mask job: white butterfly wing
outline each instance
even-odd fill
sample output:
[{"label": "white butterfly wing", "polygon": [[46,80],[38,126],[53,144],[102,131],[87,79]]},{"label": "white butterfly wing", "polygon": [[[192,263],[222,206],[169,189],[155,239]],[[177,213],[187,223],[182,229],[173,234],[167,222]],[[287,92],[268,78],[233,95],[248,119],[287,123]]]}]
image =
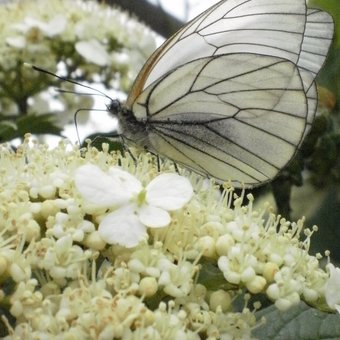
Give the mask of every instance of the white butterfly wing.
[{"label": "white butterfly wing", "polygon": [[137,98],[133,111],[149,117],[148,136],[154,151],[192,168],[201,173],[207,174],[220,180],[237,179],[233,184],[238,185],[242,183],[250,187],[272,179],[285,164],[291,159],[302,137],[305,125],[307,102],[298,70],[293,63],[274,57],[251,54],[231,54],[204,58],[191,62],[177,69],[149,87]]},{"label": "white butterfly wing", "polygon": [[236,179],[238,184],[242,182],[252,186],[272,179],[292,158],[314,118],[317,104],[317,93],[314,78],[324,62],[333,34],[333,23],[329,14],[316,10],[307,10],[305,0],[228,0],[219,2],[186,25],[154,52],[138,76],[127,101],[127,109],[132,111],[136,119],[147,127],[145,144],[156,152],[203,173],[222,180]]},{"label": "white butterfly wing", "polygon": [[[294,63],[300,62],[301,68],[309,67],[306,62],[308,58],[312,57],[312,70],[317,73],[323,63],[331,42],[333,34],[333,22],[331,16],[324,12],[317,10],[307,10],[305,0],[227,0],[221,1],[204,12],[186,25],[154,52],[139,74],[133,87],[127,102],[128,107],[131,107],[134,100],[143,89],[173,69],[186,63],[199,58],[215,55],[244,52],[271,55],[290,60]],[[304,46],[314,46],[314,50],[307,50],[305,57],[301,58],[301,47],[304,40]],[[319,53],[321,57],[316,57]]]},{"label": "white butterfly wing", "polygon": [[317,94],[316,85],[314,80],[325,60],[332,40],[334,28],[334,24],[330,15],[320,10],[312,9],[308,9],[307,14],[307,22],[300,54],[297,64],[303,81],[304,87],[308,101],[307,123],[305,132],[305,136],[310,129],[316,113],[317,105]]},{"label": "white butterfly wing", "polygon": [[308,9],[307,14],[307,20],[300,53],[297,63],[304,82],[304,87],[307,92],[311,84],[318,73],[326,58],[328,50],[332,40],[334,27],[333,21],[330,15],[322,11],[314,9]]},{"label": "white butterfly wing", "polygon": [[145,88],[171,70],[192,60],[214,55],[243,52],[257,53],[281,57],[296,62],[298,58],[305,28],[306,12],[305,0],[228,0],[220,2],[203,13],[184,27],[180,31],[157,50],[151,58],[152,62],[152,68],[143,70],[149,73],[143,87]]}]

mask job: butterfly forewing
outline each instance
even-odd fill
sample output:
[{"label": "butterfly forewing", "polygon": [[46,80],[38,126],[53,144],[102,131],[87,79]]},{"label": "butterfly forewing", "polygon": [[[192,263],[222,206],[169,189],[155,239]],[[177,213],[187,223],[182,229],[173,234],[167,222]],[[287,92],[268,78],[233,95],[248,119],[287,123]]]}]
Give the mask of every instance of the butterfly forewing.
[{"label": "butterfly forewing", "polygon": [[304,82],[304,87],[307,92],[308,90],[324,62],[326,58],[329,47],[332,40],[333,32],[333,20],[328,14],[319,10],[312,9],[308,9],[306,26],[300,53],[297,63]]},{"label": "butterfly forewing", "polygon": [[299,58],[297,65],[298,65],[305,89],[308,102],[307,122],[304,136],[308,133],[315,116],[317,107],[317,94],[316,85],[314,80],[326,58],[329,47],[332,40],[333,32],[333,20],[327,13],[314,9],[308,9],[307,14],[307,19],[306,28]]},{"label": "butterfly forewing", "polygon": [[[304,1],[290,0],[229,0],[222,1],[199,16],[183,28],[165,43],[152,57],[152,65],[148,65],[147,70],[142,70],[142,74],[148,73],[146,77],[142,77],[135,86],[142,90],[171,70],[192,60],[213,55],[244,52],[257,53],[281,57],[296,62],[299,54],[305,28],[306,12],[306,6]],[[130,97],[129,102],[133,101]]]}]

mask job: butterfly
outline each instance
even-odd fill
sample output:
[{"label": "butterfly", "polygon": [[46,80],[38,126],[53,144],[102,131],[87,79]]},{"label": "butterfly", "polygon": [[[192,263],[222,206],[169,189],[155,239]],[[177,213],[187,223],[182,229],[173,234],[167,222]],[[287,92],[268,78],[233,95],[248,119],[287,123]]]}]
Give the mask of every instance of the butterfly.
[{"label": "butterfly", "polygon": [[121,134],[128,142],[161,156],[166,157],[205,176],[212,177],[221,182],[230,180],[234,186],[254,187],[272,180],[291,160],[311,127],[317,108],[317,94],[315,78],[324,62],[332,40],[334,25],[330,15],[320,10],[307,8],[305,0],[225,0],[217,3],[188,23],[170,38],[152,54],[138,75],[125,104],[114,101],[110,110],[118,119]]}]

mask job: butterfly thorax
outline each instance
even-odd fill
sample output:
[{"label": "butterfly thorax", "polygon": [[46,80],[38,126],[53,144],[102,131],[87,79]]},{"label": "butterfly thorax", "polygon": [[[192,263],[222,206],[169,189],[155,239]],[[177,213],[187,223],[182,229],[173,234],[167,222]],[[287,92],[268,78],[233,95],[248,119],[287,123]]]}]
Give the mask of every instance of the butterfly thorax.
[{"label": "butterfly thorax", "polygon": [[148,138],[147,127],[147,122],[137,120],[132,111],[123,105],[117,100],[113,100],[110,105],[109,108],[110,113],[115,116],[118,120],[118,130],[119,134],[123,136],[124,139],[138,147],[141,147],[145,149],[150,149],[150,143]]}]

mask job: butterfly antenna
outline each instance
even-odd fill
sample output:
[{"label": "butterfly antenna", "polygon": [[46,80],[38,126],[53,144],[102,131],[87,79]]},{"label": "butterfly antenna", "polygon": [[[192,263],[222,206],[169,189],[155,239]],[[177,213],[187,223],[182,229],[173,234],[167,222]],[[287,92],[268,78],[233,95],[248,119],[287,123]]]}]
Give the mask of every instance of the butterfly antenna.
[{"label": "butterfly antenna", "polygon": [[[75,91],[69,90],[68,90],[57,88],[54,89],[54,90],[59,93],[68,94],[82,95],[87,96],[103,96],[99,93],[82,92]],[[92,89],[95,91],[96,91],[96,89]],[[83,86],[82,84],[79,85]]]},{"label": "butterfly antenna", "polygon": [[82,111],[94,111],[105,112],[108,110],[98,109],[94,109],[84,108],[80,108],[82,109],[78,109],[74,114],[74,123],[76,131],[77,137],[79,144],[80,145],[81,145],[81,141],[80,139],[78,127],[77,118],[78,113]]},{"label": "butterfly antenna", "polygon": [[[112,100],[113,99],[103,92],[99,90],[83,84],[68,78],[63,77],[56,74],[52,72],[45,69],[43,69],[34,65],[32,65],[28,63],[24,63],[25,66],[33,69],[36,71],[47,74],[63,81],[65,81],[73,84],[78,85],[84,88],[90,89],[92,91],[96,92],[102,96],[108,98],[111,102]],[[63,92],[68,93],[68,91],[66,90],[60,90],[60,92]]]},{"label": "butterfly antenna", "polygon": [[[52,72],[47,70],[28,63],[24,63],[24,66],[29,67],[36,71],[52,76],[63,81],[64,81],[89,89],[93,92],[96,92],[98,96],[99,95],[104,97],[108,99],[109,99],[112,103],[113,99],[103,92],[99,90],[83,84],[68,78],[60,76]],[[76,111],[74,115],[74,123],[76,130],[77,138],[80,146],[81,144],[78,127],[77,118],[79,112],[84,111],[105,111],[107,110],[97,109],[93,109],[89,110],[88,108],[81,108]],[[95,93],[89,93],[81,92],[79,93],[62,89],[61,90],[60,88],[55,90],[61,93],[66,93],[84,95],[95,95]]]}]

